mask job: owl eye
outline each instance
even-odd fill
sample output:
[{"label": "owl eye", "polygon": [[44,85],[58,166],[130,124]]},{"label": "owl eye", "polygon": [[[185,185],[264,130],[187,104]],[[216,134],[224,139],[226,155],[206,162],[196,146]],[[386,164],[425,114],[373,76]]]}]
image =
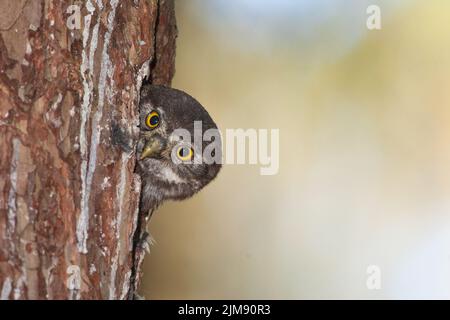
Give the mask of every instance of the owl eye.
[{"label": "owl eye", "polygon": [[145,122],[148,128],[153,129],[154,129],[158,126],[160,122],[160,118],[158,112],[154,111],[153,111],[147,115]]},{"label": "owl eye", "polygon": [[193,149],[185,146],[180,146],[182,147],[179,147],[176,154],[180,160],[185,161],[192,159],[193,155]]}]

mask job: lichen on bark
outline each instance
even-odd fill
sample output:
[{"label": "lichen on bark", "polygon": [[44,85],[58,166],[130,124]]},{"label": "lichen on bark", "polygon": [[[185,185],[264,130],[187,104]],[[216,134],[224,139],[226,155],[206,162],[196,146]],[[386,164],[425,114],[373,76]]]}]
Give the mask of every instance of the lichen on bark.
[{"label": "lichen on bark", "polygon": [[[144,77],[159,83],[169,84],[174,72],[176,27],[172,0],[127,1],[109,0],[68,1],[44,0],[28,1],[0,2],[0,299],[123,299],[133,296],[133,274],[139,279],[139,265],[135,264],[133,236],[137,225],[140,182],[134,170],[136,160],[134,146],[137,135],[139,89]],[[66,25],[69,18],[73,20],[73,12],[67,9],[73,5],[79,6],[81,28],[73,30]],[[113,126],[119,126],[129,139],[119,141],[114,135]]]}]

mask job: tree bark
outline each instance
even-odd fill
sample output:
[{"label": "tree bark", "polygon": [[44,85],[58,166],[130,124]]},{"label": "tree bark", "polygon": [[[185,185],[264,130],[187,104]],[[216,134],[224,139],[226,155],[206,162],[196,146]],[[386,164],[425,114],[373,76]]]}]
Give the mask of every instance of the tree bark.
[{"label": "tree bark", "polygon": [[135,145],[138,134],[138,106],[140,86],[145,77],[156,83],[169,85],[174,73],[174,63],[176,30],[173,0],[89,0],[85,1],[29,0],[0,1],[0,299],[124,299],[132,297],[140,274],[136,245],[133,240],[139,215],[140,178],[135,174]]}]

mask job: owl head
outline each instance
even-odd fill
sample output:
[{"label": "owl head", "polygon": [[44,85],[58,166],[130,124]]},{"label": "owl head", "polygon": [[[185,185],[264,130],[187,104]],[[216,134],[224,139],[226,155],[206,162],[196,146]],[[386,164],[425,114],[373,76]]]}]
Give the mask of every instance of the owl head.
[{"label": "owl head", "polygon": [[189,95],[182,91],[162,86],[146,85],[141,89],[140,110],[140,137],[138,145],[139,158],[138,165],[138,170],[142,178],[143,186],[143,202],[155,200],[159,203],[167,199],[180,200],[190,197],[201,189],[216,177],[221,167],[220,161],[214,161],[221,158],[221,142],[220,135],[208,135],[208,140],[204,139],[203,133],[208,132],[212,129],[218,132],[216,125],[202,105]]}]

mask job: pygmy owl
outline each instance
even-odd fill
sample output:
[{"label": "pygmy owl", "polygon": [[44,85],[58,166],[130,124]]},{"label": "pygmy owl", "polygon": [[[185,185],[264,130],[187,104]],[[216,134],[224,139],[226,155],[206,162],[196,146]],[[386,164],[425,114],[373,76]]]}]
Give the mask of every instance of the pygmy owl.
[{"label": "pygmy owl", "polygon": [[[214,135],[213,139],[204,140],[202,134],[213,129],[218,130],[216,125],[202,105],[189,95],[180,90],[162,86],[150,85],[144,85],[141,91],[140,108],[140,138],[138,144],[138,172],[141,176],[142,184],[140,211],[150,215],[156,207],[166,200],[182,200],[192,196],[215,178],[221,167],[220,161],[211,161],[211,157],[219,160],[221,156],[221,144],[220,135]],[[188,137],[176,134],[181,129],[186,133]],[[195,134],[202,140],[193,142]],[[206,147],[214,143],[214,148]],[[200,129],[200,133],[194,131]]]}]

